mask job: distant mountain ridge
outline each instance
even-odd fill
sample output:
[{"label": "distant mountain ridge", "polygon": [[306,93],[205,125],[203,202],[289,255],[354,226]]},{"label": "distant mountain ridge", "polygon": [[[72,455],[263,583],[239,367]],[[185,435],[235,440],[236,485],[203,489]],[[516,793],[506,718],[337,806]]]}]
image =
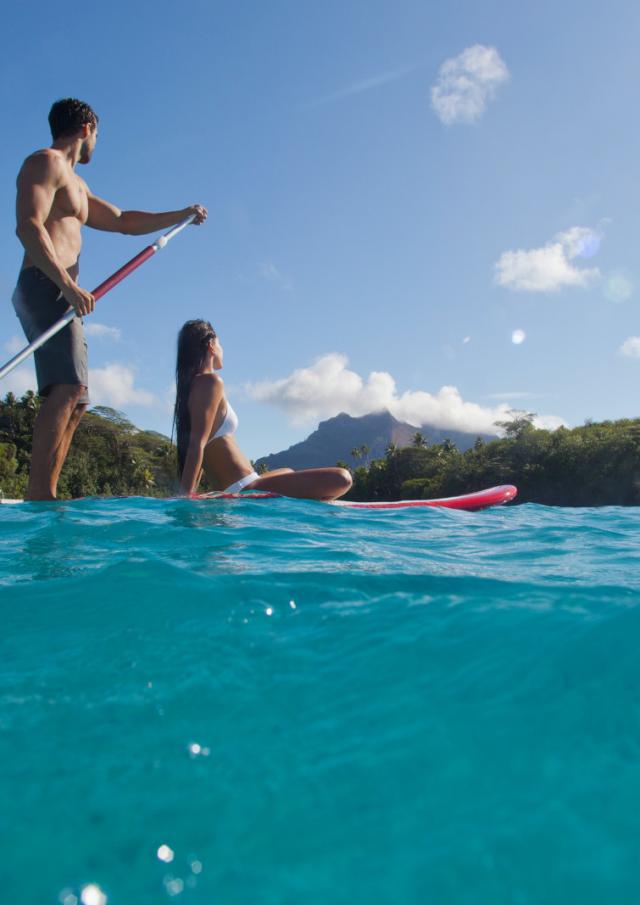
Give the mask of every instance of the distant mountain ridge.
[{"label": "distant mountain ridge", "polygon": [[343,413],[321,422],[316,430],[305,440],[293,445],[286,450],[262,457],[256,461],[256,465],[268,468],[289,467],[296,469],[332,465],[339,461],[352,465],[357,464],[351,453],[355,447],[368,446],[367,460],[382,458],[391,443],[399,447],[408,446],[418,430],[430,444],[440,443],[449,437],[461,452],[471,447],[479,435],[485,440],[494,440],[496,435],[469,433],[440,429],[427,426],[419,428],[398,420],[386,410],[357,417]]}]

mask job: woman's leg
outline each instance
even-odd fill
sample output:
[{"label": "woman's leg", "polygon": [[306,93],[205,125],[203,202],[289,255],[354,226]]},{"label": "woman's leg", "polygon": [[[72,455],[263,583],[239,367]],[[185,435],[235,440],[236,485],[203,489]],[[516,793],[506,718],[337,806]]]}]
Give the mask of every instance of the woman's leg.
[{"label": "woman's leg", "polygon": [[335,467],[327,467],[301,470],[301,471],[278,471],[264,474],[245,489],[268,491],[291,497],[307,499],[330,500],[340,497],[348,491],[353,483],[350,473],[346,469]]}]

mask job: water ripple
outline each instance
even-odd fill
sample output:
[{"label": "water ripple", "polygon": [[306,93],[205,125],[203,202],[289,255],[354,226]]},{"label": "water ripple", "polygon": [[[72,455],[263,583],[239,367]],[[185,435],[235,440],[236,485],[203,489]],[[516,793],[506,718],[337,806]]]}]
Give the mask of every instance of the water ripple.
[{"label": "water ripple", "polygon": [[640,687],[636,643],[640,633],[640,511],[633,509],[556,509],[528,505],[468,514],[444,510],[382,512],[350,511],[296,501],[222,503],[134,499],[0,507],[0,802],[0,884],[4,901],[28,905],[103,896],[107,901],[154,905],[166,901],[325,905],[443,902],[494,905],[629,902],[637,900],[640,774]]}]

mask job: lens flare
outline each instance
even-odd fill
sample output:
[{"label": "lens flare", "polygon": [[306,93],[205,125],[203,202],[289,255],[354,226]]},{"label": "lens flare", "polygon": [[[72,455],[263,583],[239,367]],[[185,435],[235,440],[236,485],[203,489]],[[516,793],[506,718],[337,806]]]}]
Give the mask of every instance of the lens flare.
[{"label": "lens flare", "polygon": [[524,342],[526,338],[526,334],[524,330],[520,329],[517,329],[512,332],[512,343],[516,345],[520,345]]},{"label": "lens flare", "polygon": [[575,238],[573,246],[573,251],[575,256],[585,259],[593,258],[598,252],[601,246],[602,238],[598,233],[584,228]]},{"label": "lens flare", "polygon": [[633,294],[634,287],[630,278],[624,272],[612,272],[605,278],[603,292],[606,299],[613,303],[621,303],[630,299]]}]

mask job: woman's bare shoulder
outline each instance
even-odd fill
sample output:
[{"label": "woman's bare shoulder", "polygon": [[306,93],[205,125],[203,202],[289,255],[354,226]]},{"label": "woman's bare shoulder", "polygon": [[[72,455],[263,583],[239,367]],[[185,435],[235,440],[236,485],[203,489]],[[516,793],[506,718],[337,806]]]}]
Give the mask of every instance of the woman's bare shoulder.
[{"label": "woman's bare shoulder", "polygon": [[197,375],[193,378],[190,395],[191,399],[196,399],[201,402],[206,402],[220,397],[223,391],[224,384],[222,378],[218,375],[214,373],[206,373]]}]

